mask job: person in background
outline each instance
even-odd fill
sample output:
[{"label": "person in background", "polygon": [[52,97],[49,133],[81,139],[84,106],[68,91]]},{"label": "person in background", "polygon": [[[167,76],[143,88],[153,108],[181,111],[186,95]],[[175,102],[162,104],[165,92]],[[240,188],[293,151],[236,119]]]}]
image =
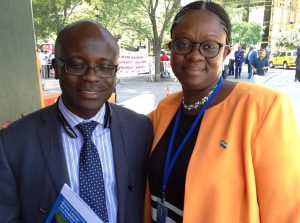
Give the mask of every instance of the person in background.
[{"label": "person in background", "polygon": [[49,78],[50,78],[51,74],[50,76],[50,71],[52,67],[52,61],[53,57],[52,57],[53,55],[51,51],[46,50],[45,52],[46,58],[46,77]]},{"label": "person in background", "polygon": [[47,57],[44,51],[42,50],[38,50],[38,55],[41,66],[42,64],[41,70],[40,72],[43,79],[49,78],[47,76]]},{"label": "person in background", "polygon": [[268,62],[268,66],[269,64],[270,59],[271,55],[271,52],[268,46],[266,46],[264,52],[265,50],[265,58]]},{"label": "person in background", "polygon": [[249,83],[223,80],[221,73],[224,59],[231,51],[231,25],[228,15],[221,6],[213,2],[195,1],[183,7],[175,16],[171,29],[171,40],[170,44],[172,68],[182,87],[182,91],[170,95],[161,101],[150,115],[154,129],[154,137],[148,170],[149,187],[147,193],[145,212],[146,222],[227,223],[231,222],[272,223],[300,223],[300,142],[299,131],[290,98],[286,95],[275,90]]},{"label": "person in background", "polygon": [[243,67],[244,59],[244,51],[240,49],[242,48],[239,46],[238,45],[238,50],[234,52],[235,62],[235,79],[237,79],[241,77],[242,65]]},{"label": "person in background", "polygon": [[295,61],[296,65],[295,78],[295,82],[298,82],[296,81],[300,82],[300,47],[297,47],[297,52],[296,63]]},{"label": "person in background", "polygon": [[163,61],[169,61],[170,59],[169,58],[163,50],[161,53],[162,54],[160,58],[161,63]]},{"label": "person in background", "polygon": [[259,84],[263,84],[264,80],[265,73],[268,69],[268,62],[266,58],[265,57],[265,51],[261,50],[260,52],[259,50],[259,56],[251,65],[252,70],[253,68],[255,83]]},{"label": "person in background", "polygon": [[257,52],[255,48],[256,47],[251,46],[248,53],[247,57],[248,71],[248,79],[251,79],[253,76],[253,70],[251,66],[252,63],[253,65],[253,63],[257,58],[258,57]]},{"label": "person in background", "polygon": [[229,74],[228,74],[229,76],[234,75],[235,68],[234,63],[235,65],[235,60],[234,51],[232,50],[228,56],[227,56],[229,60],[228,67],[229,65]]},{"label": "person in background", "polygon": [[225,80],[229,74],[229,56],[227,56],[224,60],[223,65],[222,76]]},{"label": "person in background", "polygon": [[166,62],[170,60],[169,58],[164,51],[161,51],[161,55],[162,54],[160,58],[160,70],[161,74],[160,77],[162,78],[166,78],[170,76],[170,74],[166,69]]},{"label": "person in background", "polygon": [[45,222],[60,191],[65,183],[88,204],[104,223],[124,222],[139,223],[143,221],[143,207],[145,195],[146,179],[146,170],[152,139],[152,127],[148,118],[125,108],[106,102],[114,89],[118,65],[119,49],[117,42],[109,32],[101,25],[95,21],[89,20],[81,20],[67,26],[59,32],[55,44],[55,57],[52,64],[55,70],[55,74],[59,81],[62,93],[56,104],[37,111],[18,120],[0,132],[0,222],[19,222],[28,223]]}]

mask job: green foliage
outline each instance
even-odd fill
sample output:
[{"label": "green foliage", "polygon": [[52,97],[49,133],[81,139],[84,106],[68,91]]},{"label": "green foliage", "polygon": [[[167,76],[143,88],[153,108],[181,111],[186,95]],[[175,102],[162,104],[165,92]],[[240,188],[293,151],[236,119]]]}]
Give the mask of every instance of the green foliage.
[{"label": "green foliage", "polygon": [[294,32],[292,33],[281,33],[279,37],[277,39],[276,43],[276,47],[279,48],[289,50],[293,50],[297,48],[300,44],[300,37],[298,33]]},{"label": "green foliage", "polygon": [[261,26],[257,23],[251,22],[252,23],[245,22],[241,22],[239,23],[233,24],[232,31],[232,42],[235,43],[240,43],[238,44],[242,46],[242,48],[250,47],[248,46],[254,45],[262,41],[262,30]]},{"label": "green foliage", "polygon": [[69,16],[73,14],[75,9],[82,4],[82,0],[32,0],[33,13],[35,33],[36,34],[37,42],[42,42],[50,38],[55,38],[56,34],[68,23]]},{"label": "green foliage", "polygon": [[161,46],[169,41],[169,35],[165,31],[170,29],[170,22],[176,12],[180,7],[180,0],[32,0],[35,29],[37,40],[44,40],[50,37],[55,38],[56,34],[68,23],[81,19],[93,19],[98,21],[105,27],[118,39],[120,46],[129,49],[135,49],[144,44],[146,38],[151,45],[155,56],[155,67],[156,73],[159,77],[159,57]]},{"label": "green foliage", "polygon": [[262,40],[262,32],[263,34],[262,27],[257,23],[251,23],[247,22],[248,20],[248,15],[249,13],[246,8],[238,8],[237,9],[236,4],[230,3],[225,3],[224,7],[229,16],[230,20],[232,24],[232,44],[237,43],[243,47],[244,49],[250,46],[250,45],[254,45],[258,43]]},{"label": "green foliage", "polygon": [[223,5],[225,10],[229,16],[230,20],[232,24],[238,23],[243,21],[243,17],[246,12],[246,9],[237,8],[235,4],[231,3],[227,3]]}]

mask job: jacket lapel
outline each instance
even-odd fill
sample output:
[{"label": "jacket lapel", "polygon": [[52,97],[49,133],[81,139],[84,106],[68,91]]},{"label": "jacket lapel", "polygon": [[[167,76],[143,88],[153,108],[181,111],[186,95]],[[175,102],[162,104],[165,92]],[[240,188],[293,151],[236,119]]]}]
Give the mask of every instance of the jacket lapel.
[{"label": "jacket lapel", "polygon": [[154,134],[154,138],[152,146],[152,150],[154,149],[164,133],[172,120],[178,109],[180,105],[182,98],[183,97],[182,92],[178,92],[167,97],[159,104],[157,108],[150,116],[153,125],[155,136]]},{"label": "jacket lapel", "polygon": [[123,128],[123,122],[118,116],[115,110],[115,107],[112,106],[112,115],[113,117],[110,124],[111,139],[112,143],[114,160],[115,173],[117,186],[118,195],[118,209],[117,222],[123,223],[125,213],[126,199],[126,195],[128,191],[129,180],[128,177],[129,173],[127,160],[126,153],[126,144],[124,139],[126,139],[126,134]]},{"label": "jacket lapel", "polygon": [[49,171],[50,178],[51,178],[54,185],[55,190],[58,194],[62,188],[63,184],[66,183],[70,186],[70,182],[63,149],[61,138],[60,124],[58,121],[56,114],[56,105],[49,109],[47,114],[44,115],[45,124],[39,129],[39,136],[41,147],[42,152],[46,166]]}]

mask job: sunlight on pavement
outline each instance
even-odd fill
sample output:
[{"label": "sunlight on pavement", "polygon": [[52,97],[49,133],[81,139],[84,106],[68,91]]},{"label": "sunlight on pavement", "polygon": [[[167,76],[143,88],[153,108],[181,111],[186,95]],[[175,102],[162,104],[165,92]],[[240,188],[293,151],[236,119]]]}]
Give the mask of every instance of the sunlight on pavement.
[{"label": "sunlight on pavement", "polygon": [[141,114],[145,114],[145,115],[151,112],[155,108],[154,105],[154,95],[152,94],[142,94],[137,96],[122,102],[119,105],[135,111],[136,112]]}]

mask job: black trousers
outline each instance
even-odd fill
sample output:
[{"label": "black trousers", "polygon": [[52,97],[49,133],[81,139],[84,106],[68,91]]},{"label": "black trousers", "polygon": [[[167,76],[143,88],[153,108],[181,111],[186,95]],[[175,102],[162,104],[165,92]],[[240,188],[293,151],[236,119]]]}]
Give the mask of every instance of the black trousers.
[{"label": "black trousers", "polygon": [[297,70],[296,68],[295,81],[299,81],[300,83],[300,70]]},{"label": "black trousers", "polygon": [[234,63],[235,61],[231,59],[229,61],[229,75],[234,75]]}]

